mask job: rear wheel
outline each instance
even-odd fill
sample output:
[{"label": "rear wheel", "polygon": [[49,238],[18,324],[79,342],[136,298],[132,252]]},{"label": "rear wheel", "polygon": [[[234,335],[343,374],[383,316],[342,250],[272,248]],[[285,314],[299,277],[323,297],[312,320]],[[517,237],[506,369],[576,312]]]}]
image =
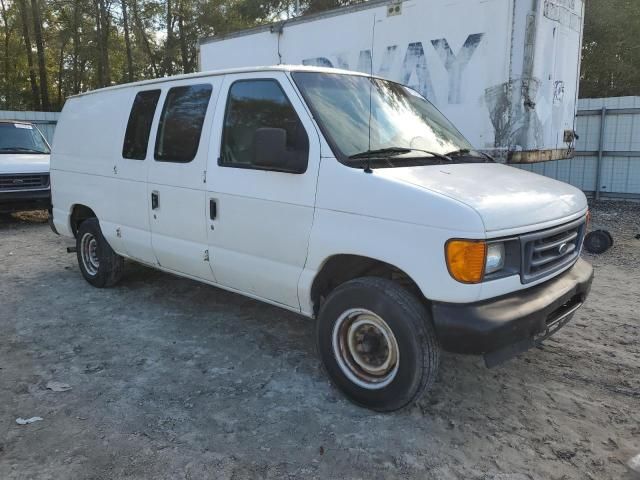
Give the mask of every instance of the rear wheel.
[{"label": "rear wheel", "polygon": [[76,248],[78,263],[83,277],[92,285],[99,288],[109,287],[114,285],[121,279],[124,262],[122,257],[115,253],[103,236],[97,218],[91,218],[82,222],[78,229],[76,237]]},{"label": "rear wheel", "polygon": [[378,411],[390,411],[397,410],[415,401],[435,380],[439,364],[440,352],[437,340],[428,311],[418,299],[396,283],[386,279],[373,277],[364,277],[347,282],[334,290],[323,305],[318,318],[317,340],[319,353],[324,367],[333,383],[354,403]]}]

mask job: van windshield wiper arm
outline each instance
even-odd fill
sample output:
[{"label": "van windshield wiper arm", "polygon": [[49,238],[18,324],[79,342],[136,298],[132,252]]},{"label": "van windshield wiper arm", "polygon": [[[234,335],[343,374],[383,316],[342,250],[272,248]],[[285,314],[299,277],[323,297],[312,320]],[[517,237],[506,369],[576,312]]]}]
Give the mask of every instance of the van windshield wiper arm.
[{"label": "van windshield wiper arm", "polygon": [[46,154],[48,152],[45,152],[35,149],[24,147],[1,147],[0,151],[5,152],[26,152],[42,154]]},{"label": "van windshield wiper arm", "polygon": [[366,158],[396,155],[407,153],[409,153],[413,150],[409,148],[397,147],[391,147],[385,148],[368,150],[349,156],[348,158],[353,160]]},{"label": "van windshield wiper arm", "polygon": [[454,151],[450,152],[449,151],[446,155],[450,157],[465,156],[470,156],[476,158],[484,158],[486,162],[490,162],[492,163],[496,161],[489,155],[483,152],[478,151],[465,148]]},{"label": "van windshield wiper arm", "polygon": [[347,158],[350,160],[354,160],[372,158],[385,158],[413,152],[420,152],[447,162],[451,162],[453,161],[449,156],[435,152],[421,149],[398,147],[389,147],[387,148],[369,150],[352,155]]}]

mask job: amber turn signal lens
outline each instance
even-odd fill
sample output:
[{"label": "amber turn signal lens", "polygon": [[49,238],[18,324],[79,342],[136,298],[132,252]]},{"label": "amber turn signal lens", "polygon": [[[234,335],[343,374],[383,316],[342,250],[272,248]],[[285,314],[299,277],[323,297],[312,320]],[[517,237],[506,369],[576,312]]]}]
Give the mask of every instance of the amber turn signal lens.
[{"label": "amber turn signal lens", "polygon": [[452,277],[458,281],[464,283],[480,283],[483,279],[487,246],[485,242],[481,241],[461,240],[450,240],[446,245],[446,258],[448,269]]}]

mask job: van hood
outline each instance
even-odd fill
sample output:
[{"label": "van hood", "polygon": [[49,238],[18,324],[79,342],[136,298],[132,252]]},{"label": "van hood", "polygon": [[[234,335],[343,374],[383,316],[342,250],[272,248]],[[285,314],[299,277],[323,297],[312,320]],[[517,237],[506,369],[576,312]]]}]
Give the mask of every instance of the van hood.
[{"label": "van hood", "polygon": [[462,202],[478,212],[484,223],[487,232],[523,227],[558,220],[584,211],[587,207],[586,198],[582,191],[568,184],[513,167],[495,163],[470,163],[468,164],[434,165],[416,167],[375,169],[376,174],[436,192]]},{"label": "van hood", "polygon": [[24,173],[28,174],[33,173],[48,173],[50,168],[50,156],[47,154],[0,154],[0,174],[20,174]]}]

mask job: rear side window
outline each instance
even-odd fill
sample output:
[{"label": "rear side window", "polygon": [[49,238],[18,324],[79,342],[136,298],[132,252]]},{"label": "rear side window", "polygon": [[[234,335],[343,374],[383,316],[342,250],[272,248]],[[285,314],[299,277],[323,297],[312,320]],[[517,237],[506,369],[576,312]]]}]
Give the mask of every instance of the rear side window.
[{"label": "rear side window", "polygon": [[127,126],[122,153],[123,158],[139,160],[144,160],[146,156],[150,131],[158,100],[160,96],[160,90],[151,90],[137,93],[132,106]]},{"label": "rear side window", "polygon": [[[284,171],[294,173],[303,173],[307,168],[309,148],[309,138],[295,110],[277,81],[270,79],[260,79],[258,80],[243,80],[233,83],[229,91],[224,123],[220,165],[229,167]],[[258,130],[279,129],[285,131],[286,145],[285,157],[280,165],[273,168],[259,158],[262,153],[254,147]]]},{"label": "rear side window", "polygon": [[186,163],[191,161],[195,158],[198,148],[203,124],[212,90],[211,84],[202,84],[176,87],[171,88],[167,94],[160,119],[155,147],[155,159],[159,161]]}]

